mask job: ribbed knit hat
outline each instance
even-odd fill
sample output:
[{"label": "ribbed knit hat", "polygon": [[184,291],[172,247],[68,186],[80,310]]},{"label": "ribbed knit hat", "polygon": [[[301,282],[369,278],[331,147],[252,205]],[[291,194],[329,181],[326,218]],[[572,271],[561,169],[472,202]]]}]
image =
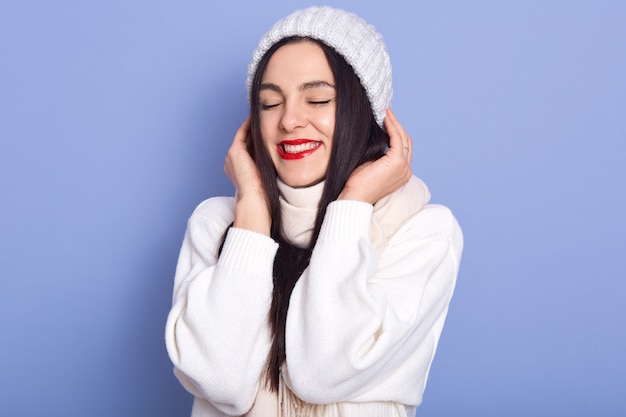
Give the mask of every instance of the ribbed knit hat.
[{"label": "ribbed knit hat", "polygon": [[392,77],[390,60],[381,36],[373,26],[354,14],[342,10],[329,7],[313,7],[297,11],[277,22],[260,40],[254,52],[248,68],[247,86],[250,91],[253,78],[260,60],[272,45],[285,38],[295,36],[310,37],[321,41],[341,54],[354,70],[366,91],[377,123],[382,126],[386,110],[391,105],[392,91]]}]

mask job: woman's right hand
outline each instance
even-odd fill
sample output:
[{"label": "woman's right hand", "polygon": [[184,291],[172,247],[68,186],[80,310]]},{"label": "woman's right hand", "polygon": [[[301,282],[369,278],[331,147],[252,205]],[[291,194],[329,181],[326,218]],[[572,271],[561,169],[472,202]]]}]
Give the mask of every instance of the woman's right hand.
[{"label": "woman's right hand", "polygon": [[232,144],[226,155],[224,169],[236,189],[236,202],[234,227],[250,230],[270,236],[271,220],[267,198],[258,169],[247,148],[246,139],[250,126],[250,116],[242,124],[235,134]]}]

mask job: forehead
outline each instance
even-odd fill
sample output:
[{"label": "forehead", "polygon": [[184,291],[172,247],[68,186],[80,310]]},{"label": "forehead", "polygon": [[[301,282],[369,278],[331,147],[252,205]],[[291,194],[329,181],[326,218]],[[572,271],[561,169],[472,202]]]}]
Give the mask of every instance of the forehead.
[{"label": "forehead", "polygon": [[262,83],[270,83],[283,86],[295,83],[299,84],[314,81],[326,81],[334,86],[334,78],[323,49],[316,42],[304,41],[303,42],[291,43],[284,45],[275,51],[268,63],[262,78]]}]

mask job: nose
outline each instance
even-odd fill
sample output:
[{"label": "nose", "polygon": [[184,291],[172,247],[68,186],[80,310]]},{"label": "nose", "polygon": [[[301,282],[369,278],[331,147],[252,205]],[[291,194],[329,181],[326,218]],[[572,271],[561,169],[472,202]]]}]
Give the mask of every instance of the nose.
[{"label": "nose", "polygon": [[288,132],[291,132],[296,130],[307,125],[307,118],[305,106],[300,103],[296,101],[286,101],[283,108],[283,113],[280,120],[280,124],[282,129]]}]

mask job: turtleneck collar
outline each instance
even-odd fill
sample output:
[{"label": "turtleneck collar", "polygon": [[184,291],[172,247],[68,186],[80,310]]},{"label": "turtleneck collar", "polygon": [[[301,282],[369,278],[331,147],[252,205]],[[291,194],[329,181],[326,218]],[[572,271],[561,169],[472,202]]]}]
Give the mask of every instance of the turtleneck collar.
[{"label": "turtleneck collar", "polygon": [[308,247],[310,243],[319,205],[324,189],[324,181],[309,187],[295,188],[288,185],[283,182],[278,178],[277,183],[280,193],[279,200],[282,214],[283,230],[287,239],[296,246],[303,248]]},{"label": "turtleneck collar", "polygon": [[[380,200],[374,205],[372,219],[370,227],[370,237],[376,252],[380,255],[387,245],[388,240],[407,219],[421,210],[424,205],[428,203],[430,194],[425,184],[418,178],[413,176],[405,186]],[[279,200],[282,214],[283,230],[287,239],[296,246],[304,248],[309,246],[311,239],[319,205],[324,189],[324,181],[309,187],[295,188],[289,186],[277,179],[278,186],[280,193]]]}]

